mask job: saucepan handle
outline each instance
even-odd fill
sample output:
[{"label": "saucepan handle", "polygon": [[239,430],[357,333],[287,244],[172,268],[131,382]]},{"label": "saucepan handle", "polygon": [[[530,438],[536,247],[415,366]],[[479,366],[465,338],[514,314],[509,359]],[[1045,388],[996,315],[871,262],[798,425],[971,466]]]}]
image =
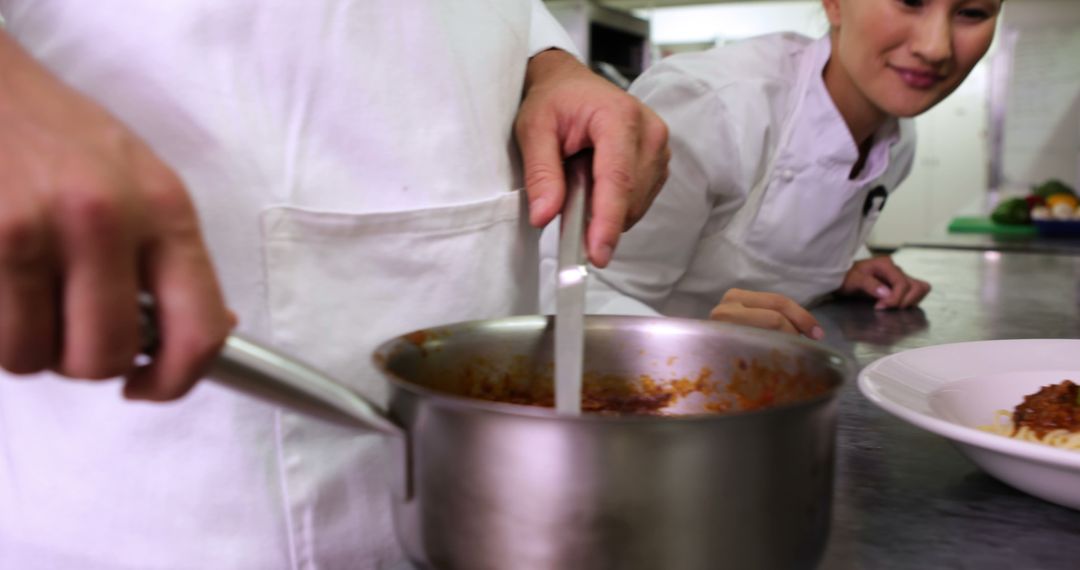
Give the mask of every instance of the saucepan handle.
[{"label": "saucepan handle", "polygon": [[234,333],[227,340],[223,349],[209,370],[208,379],[265,401],[334,422],[371,429],[389,435],[403,435],[403,430],[390,420],[378,406],[313,367],[271,348]]},{"label": "saucepan handle", "polygon": [[[285,353],[235,333],[229,336],[220,354],[213,362],[206,379],[270,403],[340,424],[374,430],[389,435],[400,436],[405,432],[387,417],[379,407],[319,370]],[[152,356],[158,339],[152,300],[143,299],[142,304],[142,333],[144,341],[144,352]]]}]

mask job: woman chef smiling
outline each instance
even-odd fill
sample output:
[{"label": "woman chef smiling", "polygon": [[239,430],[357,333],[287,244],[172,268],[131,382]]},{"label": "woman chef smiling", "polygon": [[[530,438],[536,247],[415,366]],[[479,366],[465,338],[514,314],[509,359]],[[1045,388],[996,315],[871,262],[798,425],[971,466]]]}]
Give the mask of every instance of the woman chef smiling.
[{"label": "woman chef smiling", "polygon": [[877,308],[901,308],[915,306],[930,290],[928,283],[907,276],[885,256],[853,262],[886,199],[910,171],[914,149],[911,118],[932,108],[960,84],[991,45],[1002,0],[822,0],[832,30],[819,41],[788,33],[761,37],[704,52],[671,56],[645,72],[630,89],[669,124],[672,151],[671,176],[649,213],[625,237],[611,264],[590,280],[589,311],[596,313],[651,313],[723,320],[801,333],[818,339],[823,333],[812,316],[800,306],[828,293],[867,294],[877,298]]}]

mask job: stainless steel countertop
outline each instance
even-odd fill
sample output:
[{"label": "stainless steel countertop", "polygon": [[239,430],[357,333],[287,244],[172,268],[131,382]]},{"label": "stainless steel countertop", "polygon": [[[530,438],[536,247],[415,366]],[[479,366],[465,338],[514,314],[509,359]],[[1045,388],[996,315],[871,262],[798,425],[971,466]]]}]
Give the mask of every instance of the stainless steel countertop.
[{"label": "stainless steel countertop", "polygon": [[955,233],[939,232],[905,243],[905,247],[993,250],[1008,252],[1049,253],[1059,253],[1080,255],[1080,237],[1054,237],[995,235],[974,233]]},{"label": "stainless steel countertop", "polygon": [[[947,440],[910,425],[886,413],[863,397],[853,382],[844,387],[840,395],[836,482],[831,535],[821,569],[857,569],[1019,568],[1060,569],[1080,567],[1080,513],[1023,494],[990,477],[967,460]],[[861,368],[879,357],[915,347],[975,340],[1022,338],[1080,338],[1080,256],[932,248],[903,248],[893,258],[910,274],[930,281],[934,289],[919,309],[900,311],[874,311],[870,302],[841,301],[824,304],[813,311],[826,330],[825,343],[853,357]]]}]

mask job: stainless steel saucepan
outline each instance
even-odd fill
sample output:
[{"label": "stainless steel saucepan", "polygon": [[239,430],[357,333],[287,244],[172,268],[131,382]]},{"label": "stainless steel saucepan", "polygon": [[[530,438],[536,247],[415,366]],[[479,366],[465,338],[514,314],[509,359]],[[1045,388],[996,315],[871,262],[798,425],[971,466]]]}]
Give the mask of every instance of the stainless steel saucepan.
[{"label": "stainless steel saucepan", "polygon": [[710,322],[660,318],[587,316],[583,415],[559,416],[551,406],[553,325],[550,318],[535,316],[463,323],[420,331],[385,342],[374,356],[392,387],[389,410],[382,410],[309,366],[238,336],[231,336],[210,377],[281,405],[387,434],[394,453],[394,507],[398,537],[411,560],[425,568],[502,570],[788,568],[813,567],[822,555],[830,515],[837,389],[853,373],[849,360],[817,343],[786,335]]}]

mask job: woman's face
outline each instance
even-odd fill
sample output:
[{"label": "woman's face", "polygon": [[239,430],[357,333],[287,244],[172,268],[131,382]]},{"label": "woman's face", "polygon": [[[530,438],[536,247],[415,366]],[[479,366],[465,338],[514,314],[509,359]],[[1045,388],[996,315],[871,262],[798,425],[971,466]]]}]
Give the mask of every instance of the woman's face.
[{"label": "woman's face", "polygon": [[1002,0],[823,0],[833,31],[833,54],[826,79],[831,89],[838,88],[846,91],[837,99],[870,107],[866,111],[892,116],[909,117],[920,114],[938,103],[958,87],[991,45]]}]

